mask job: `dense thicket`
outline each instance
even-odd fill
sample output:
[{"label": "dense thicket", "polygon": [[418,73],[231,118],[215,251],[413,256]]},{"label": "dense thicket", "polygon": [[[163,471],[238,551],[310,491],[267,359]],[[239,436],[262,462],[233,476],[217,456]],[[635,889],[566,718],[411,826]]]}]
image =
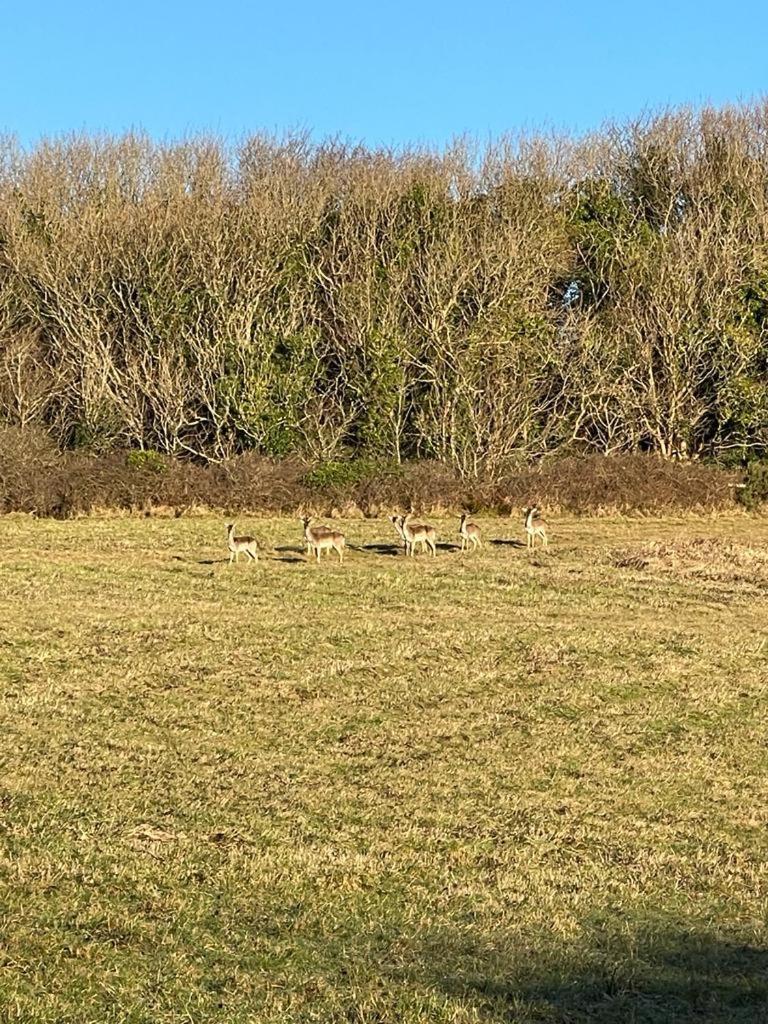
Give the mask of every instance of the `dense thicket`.
[{"label": "dense thicket", "polygon": [[6,140],[0,161],[0,417],[13,426],[44,425],[62,446],[131,446],[217,458],[250,449],[266,454],[337,458],[348,452],[388,459],[428,457],[450,462],[463,473],[501,473],[511,459],[558,451],[613,453],[652,451],[668,456],[718,455],[768,449],[768,105],[719,111],[679,112],[609,129],[584,140],[522,138],[477,150],[462,143],[442,152],[384,152],[295,137],[280,141],[253,137],[234,150],[210,139],[165,145],[137,136],[45,142],[27,153]]}]

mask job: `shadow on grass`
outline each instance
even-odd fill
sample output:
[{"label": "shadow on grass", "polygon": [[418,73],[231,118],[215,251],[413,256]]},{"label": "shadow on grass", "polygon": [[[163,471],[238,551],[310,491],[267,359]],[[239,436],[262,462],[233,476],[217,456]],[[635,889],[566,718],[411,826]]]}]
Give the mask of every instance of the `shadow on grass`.
[{"label": "shadow on grass", "polygon": [[[393,556],[406,557],[406,552],[401,544],[381,542],[374,544],[365,544],[358,547],[351,545],[346,545],[353,551],[369,551],[376,555],[389,555]],[[461,551],[460,546],[449,541],[438,541],[436,547],[438,551]],[[414,557],[418,557],[424,554],[424,549],[420,547]]]},{"label": "shadow on grass", "polygon": [[[363,545],[356,549],[360,551],[389,556],[400,556],[405,557],[405,552],[403,546],[396,543],[378,542]],[[436,546],[437,550],[448,551],[456,551],[460,550],[460,545],[449,542],[437,541]],[[423,547],[418,548],[415,558],[425,553]]]},{"label": "shadow on grass", "polygon": [[559,949],[554,943],[542,949],[535,938],[528,943],[512,939],[505,942],[468,945],[464,936],[459,940],[430,943],[421,961],[420,980],[465,1008],[471,1008],[485,1024],[544,1021],[554,1024],[668,1024],[758,1024],[768,1022],[768,947],[748,945],[703,932],[648,931],[638,933],[596,934],[578,949]]},{"label": "shadow on grass", "polygon": [[211,566],[209,565],[225,564],[229,562],[229,557],[227,556],[220,558],[197,559],[178,555],[173,555],[172,560],[189,564]]},{"label": "shadow on grass", "polygon": [[359,550],[376,554],[388,556],[396,556],[405,554],[402,546],[395,543],[377,542],[379,543],[371,543],[362,545]]},{"label": "shadow on grass", "polygon": [[524,548],[526,547],[525,543],[519,540],[515,539],[496,538],[490,540],[490,544],[496,546],[508,546],[518,548]]}]

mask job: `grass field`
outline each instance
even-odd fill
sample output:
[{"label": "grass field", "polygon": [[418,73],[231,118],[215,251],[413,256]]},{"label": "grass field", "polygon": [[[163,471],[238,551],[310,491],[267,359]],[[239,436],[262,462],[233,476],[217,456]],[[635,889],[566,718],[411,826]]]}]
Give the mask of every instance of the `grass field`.
[{"label": "grass field", "polygon": [[[306,562],[298,521],[240,521],[269,547],[258,566],[229,567],[220,519],[0,520],[0,726],[0,1020],[50,1024],[121,1022],[358,1022],[751,1022],[768,1020],[768,725],[768,519],[568,520],[554,524],[551,555],[528,557],[518,521],[482,519],[487,545],[475,557],[442,547],[436,559],[402,557],[387,521],[345,523],[352,549],[345,565]],[[453,521],[440,523],[443,541],[458,542]]]}]

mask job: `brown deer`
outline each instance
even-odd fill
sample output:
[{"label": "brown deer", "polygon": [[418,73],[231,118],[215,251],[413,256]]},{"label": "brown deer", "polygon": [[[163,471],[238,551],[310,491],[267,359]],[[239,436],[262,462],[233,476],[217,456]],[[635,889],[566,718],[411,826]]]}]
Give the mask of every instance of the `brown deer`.
[{"label": "brown deer", "polygon": [[343,563],[343,555],[345,547],[345,538],[342,533],[324,525],[311,526],[311,519],[305,516],[302,520],[308,555],[314,553],[319,564],[321,552],[335,550],[339,556],[340,563]]},{"label": "brown deer", "polygon": [[418,543],[426,549],[431,551],[432,555],[436,556],[436,531],[434,527],[428,524],[413,523],[410,512],[402,521],[402,535],[406,545],[406,554],[415,555],[415,548]]},{"label": "brown deer", "polygon": [[546,522],[541,516],[537,508],[533,507],[524,509],[524,523],[527,536],[527,547],[531,550],[535,550],[537,537],[542,539],[545,550],[548,550],[547,526]]},{"label": "brown deer", "polygon": [[249,560],[258,561],[258,552],[259,546],[257,540],[250,536],[234,536],[235,524],[227,524],[227,532],[228,548],[230,552],[230,564],[237,561],[240,553],[245,553]]},{"label": "brown deer", "polygon": [[468,519],[468,513],[463,512],[461,518],[459,528],[459,532],[461,539],[461,548],[462,552],[469,548],[470,542],[472,545],[472,550],[482,546],[480,529],[476,524]]}]

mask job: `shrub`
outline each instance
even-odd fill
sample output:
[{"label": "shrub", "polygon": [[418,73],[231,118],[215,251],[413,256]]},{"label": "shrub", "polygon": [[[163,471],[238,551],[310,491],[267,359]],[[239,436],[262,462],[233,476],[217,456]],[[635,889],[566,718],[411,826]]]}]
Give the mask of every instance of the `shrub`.
[{"label": "shrub", "polygon": [[406,478],[406,468],[399,464],[380,460],[357,459],[344,462],[336,461],[325,462],[313,467],[303,475],[302,482],[312,493],[314,498],[322,497],[332,506],[346,505],[355,507],[367,515],[376,515],[382,504],[395,505],[399,503],[399,482]]},{"label": "shrub", "polygon": [[53,481],[58,479],[60,456],[50,437],[44,431],[34,428],[0,427],[0,509],[4,512],[18,511],[27,512],[38,512],[43,515],[49,514],[49,502],[46,497]]},{"label": "shrub", "polygon": [[153,450],[134,450],[127,453],[126,460],[127,465],[132,469],[154,473],[163,473],[167,471],[166,458],[160,453]]},{"label": "shrub", "polygon": [[329,461],[321,463],[311,469],[304,475],[303,481],[311,490],[324,490],[334,488],[348,488],[358,483],[370,470],[370,465],[364,460],[353,460],[348,462],[336,461]]},{"label": "shrub", "polygon": [[734,485],[739,476],[735,472],[699,462],[664,459],[654,455],[624,455],[608,457],[592,455],[583,457],[551,458],[519,473],[509,483],[505,497],[514,496],[517,506],[533,503],[578,514],[601,513],[657,513],[676,510],[715,510],[732,505]]},{"label": "shrub", "polygon": [[759,460],[750,463],[747,468],[742,486],[738,490],[738,500],[747,508],[752,510],[768,502],[768,460]]},{"label": "shrub", "polygon": [[[464,479],[454,467],[433,460],[399,464],[373,460],[326,462],[310,467],[296,460],[273,460],[251,453],[208,466],[147,451],[113,452],[97,455],[81,451],[59,452],[44,433],[34,429],[0,428],[0,512],[21,511],[60,517],[84,514],[98,508],[143,511],[164,505],[180,514],[194,505],[231,513],[244,511],[293,516],[302,505],[327,515],[334,509],[377,516],[396,509],[436,514],[463,509],[515,514],[532,503],[549,512],[563,511],[578,514],[623,513],[657,513],[692,510],[707,511],[733,507],[737,472],[698,462],[678,462],[642,455],[554,458],[509,470],[501,479]],[[768,498],[768,462],[751,466],[738,500],[751,509]]]}]

